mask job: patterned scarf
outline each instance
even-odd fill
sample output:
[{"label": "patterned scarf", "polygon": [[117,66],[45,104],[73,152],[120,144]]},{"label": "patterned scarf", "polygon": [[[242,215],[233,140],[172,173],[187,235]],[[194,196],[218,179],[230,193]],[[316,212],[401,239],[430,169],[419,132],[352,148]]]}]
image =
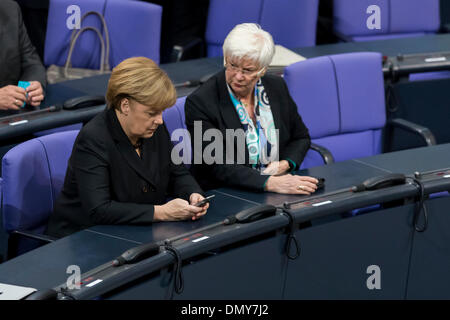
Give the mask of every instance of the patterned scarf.
[{"label": "patterned scarf", "polygon": [[249,116],[246,109],[234,94],[227,83],[227,86],[229,94],[245,132],[247,148],[249,153],[249,159],[250,163],[254,169],[264,169],[270,161],[278,161],[278,142],[277,131],[275,127],[270,105],[267,95],[261,80],[260,78],[255,87],[255,111],[256,125]]}]

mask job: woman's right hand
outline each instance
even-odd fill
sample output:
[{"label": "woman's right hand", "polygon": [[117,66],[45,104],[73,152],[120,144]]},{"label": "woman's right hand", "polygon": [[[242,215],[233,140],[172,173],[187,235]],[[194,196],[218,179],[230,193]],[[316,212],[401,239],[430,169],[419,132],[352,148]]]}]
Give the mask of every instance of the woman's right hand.
[{"label": "woman's right hand", "polygon": [[203,208],[190,205],[188,201],[178,198],[173,200],[172,200],[163,205],[159,206],[155,206],[154,217],[154,221],[170,221],[185,220],[190,219],[198,214],[202,212]]},{"label": "woman's right hand", "polygon": [[271,176],[268,180],[266,184],[266,191],[268,191],[285,194],[298,194],[309,195],[317,190],[317,186],[318,180],[312,177],[306,176],[301,176],[288,174],[281,176]]}]

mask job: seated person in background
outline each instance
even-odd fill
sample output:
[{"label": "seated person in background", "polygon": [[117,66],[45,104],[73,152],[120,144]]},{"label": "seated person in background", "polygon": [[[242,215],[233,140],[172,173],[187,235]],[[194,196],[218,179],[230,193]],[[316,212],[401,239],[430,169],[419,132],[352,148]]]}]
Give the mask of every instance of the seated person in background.
[{"label": "seated person in background", "polygon": [[[0,110],[15,109],[19,109],[24,102],[35,107],[39,106],[44,97],[44,90],[46,83],[46,77],[45,70],[35,49],[29,39],[22,17],[20,9],[17,3],[11,0],[1,0],[0,5]],[[27,81],[31,83],[25,90],[17,85],[19,81]]]},{"label": "seated person in background", "polygon": [[[292,194],[310,194],[316,190],[318,181],[312,177],[292,175],[288,173],[299,168],[310,145],[310,137],[307,129],[297,111],[297,107],[290,95],[282,77],[265,74],[275,52],[272,36],[255,24],[245,23],[236,26],[226,37],[223,47],[225,69],[215,75],[187,98],[185,105],[186,124],[193,142],[194,158],[193,173],[202,187],[206,189],[223,186],[240,187],[256,191],[267,191]],[[213,157],[221,162],[205,163],[204,159],[209,143],[203,134],[213,128],[221,133],[224,157],[218,156],[217,149]],[[233,139],[230,146],[226,138],[228,129],[237,132],[241,131],[245,139]],[[201,140],[202,148],[195,148],[195,142],[199,145]],[[197,163],[200,156],[202,164]]]},{"label": "seated person in background", "polygon": [[[206,213],[208,206],[198,207],[193,205],[203,199],[201,188],[183,165],[174,165],[171,160],[171,151],[173,146],[166,128],[163,124],[162,111],[176,102],[176,91],[168,76],[151,60],[142,56],[125,60],[115,67],[109,80],[106,96],[107,109],[93,119],[82,128],[75,142],[69,162],[63,187],[48,223],[47,234],[57,237],[65,236],[77,231],[99,224],[147,224],[157,221],[168,221],[189,219],[196,220]],[[167,196],[173,196],[177,198],[166,203]]]}]

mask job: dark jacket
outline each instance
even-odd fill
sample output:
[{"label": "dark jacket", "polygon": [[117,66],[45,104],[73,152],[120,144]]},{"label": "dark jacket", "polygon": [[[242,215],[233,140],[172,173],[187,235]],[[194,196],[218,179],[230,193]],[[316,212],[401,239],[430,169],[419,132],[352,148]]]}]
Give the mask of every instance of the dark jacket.
[{"label": "dark jacket", "polygon": [[189,172],[183,165],[174,165],[171,160],[172,143],[165,125],[158,127],[153,136],[143,141],[142,158],[140,158],[120,125],[114,110],[105,110],[89,122],[80,132],[75,142],[69,162],[63,187],[60,195],[55,204],[54,211],[49,220],[47,234],[57,237],[65,236],[82,229],[99,224],[148,224],[153,221],[154,205],[165,204],[168,196],[179,197],[188,201],[190,194],[203,192]]},{"label": "dark jacket", "polygon": [[22,15],[19,7],[16,2],[9,0],[0,0],[0,88],[9,85],[17,85],[19,80],[28,81],[39,81],[45,91],[46,83],[46,76],[45,69],[34,47],[30,41],[24,24],[22,19]]},{"label": "dark jacket", "polygon": [[[297,107],[290,95],[284,80],[280,77],[272,75],[265,75],[262,79],[270,104],[276,129],[279,129],[279,160],[287,160],[295,164],[292,169],[298,169],[310,146],[310,138],[308,130],[297,111]],[[243,129],[235,108],[229,96],[225,79],[225,72],[224,70],[211,77],[207,82],[188,97],[185,104],[186,125],[190,133],[195,157],[195,141],[204,140],[194,135],[194,121],[202,121],[202,137],[206,129],[215,128],[220,130],[225,140],[226,134],[225,129]],[[234,148],[234,164],[226,164],[225,159],[221,161],[225,164],[196,164],[192,165],[192,171],[197,180],[204,189],[223,187],[240,187],[262,192],[269,176],[261,175],[259,171],[252,169],[249,163],[249,157],[247,147],[244,148],[246,155],[238,154],[237,144],[235,139]],[[206,140],[197,151],[203,151],[210,142]],[[237,164],[239,157],[245,157],[245,164]],[[224,140],[224,154],[229,153]]]}]

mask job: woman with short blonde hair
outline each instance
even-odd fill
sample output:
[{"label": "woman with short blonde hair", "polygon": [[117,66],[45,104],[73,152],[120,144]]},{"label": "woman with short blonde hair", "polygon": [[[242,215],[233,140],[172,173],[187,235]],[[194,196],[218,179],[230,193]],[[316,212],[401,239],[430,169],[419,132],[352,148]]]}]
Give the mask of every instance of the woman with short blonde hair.
[{"label": "woman with short blonde hair", "polygon": [[[61,193],[55,204],[53,212],[49,220],[47,233],[58,238],[97,224],[147,224],[157,221],[167,221],[191,219],[196,220],[206,213],[208,204],[198,208],[195,204],[204,199],[201,188],[183,165],[175,165],[171,160],[172,143],[162,118],[162,111],[176,102],[176,92],[168,76],[151,60],[142,56],[125,60],[113,69],[109,82],[106,96],[108,107],[82,128],[75,142]],[[176,199],[167,202],[168,196]]]},{"label": "woman with short blonde hair", "polygon": [[119,103],[123,98],[128,97],[142,104],[147,105],[159,110],[163,110],[175,104],[177,96],[176,91],[171,81],[165,72],[159,68],[157,64],[148,58],[140,57],[134,57],[126,60],[116,66],[109,80],[106,95],[107,104],[108,108],[119,108]]}]

